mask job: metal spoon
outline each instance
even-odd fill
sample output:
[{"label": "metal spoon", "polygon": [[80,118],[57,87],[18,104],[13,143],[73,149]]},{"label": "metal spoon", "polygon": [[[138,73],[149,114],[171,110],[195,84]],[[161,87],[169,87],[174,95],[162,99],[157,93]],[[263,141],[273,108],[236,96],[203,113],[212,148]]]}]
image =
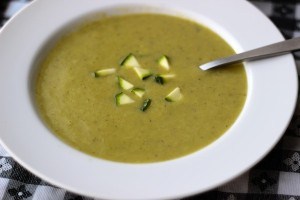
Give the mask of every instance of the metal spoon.
[{"label": "metal spoon", "polygon": [[201,69],[204,70],[228,64],[236,63],[245,61],[262,59],[264,58],[271,57],[288,53],[292,51],[299,50],[300,50],[300,37],[296,38],[295,38],[276,43],[262,47],[234,55],[209,62],[198,67]]}]

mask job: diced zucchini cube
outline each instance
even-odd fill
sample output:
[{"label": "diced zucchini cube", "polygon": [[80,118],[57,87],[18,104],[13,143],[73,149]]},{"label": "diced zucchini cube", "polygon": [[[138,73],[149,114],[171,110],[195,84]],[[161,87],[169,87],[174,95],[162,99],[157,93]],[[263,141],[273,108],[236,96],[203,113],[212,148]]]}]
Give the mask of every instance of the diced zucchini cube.
[{"label": "diced zucchini cube", "polygon": [[183,97],[183,96],[179,87],[177,87],[169,93],[165,98],[166,101],[171,102],[176,102],[182,99]]}]

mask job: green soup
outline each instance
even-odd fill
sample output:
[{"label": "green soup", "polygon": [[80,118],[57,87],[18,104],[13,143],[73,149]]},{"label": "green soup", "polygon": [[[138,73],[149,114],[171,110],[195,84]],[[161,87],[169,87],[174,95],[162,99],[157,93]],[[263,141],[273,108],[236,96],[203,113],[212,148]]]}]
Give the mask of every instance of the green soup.
[{"label": "green soup", "polygon": [[[36,81],[35,98],[40,114],[50,130],[65,142],[77,149],[91,155],[109,160],[123,162],[138,163],[162,161],[177,158],[194,152],[210,144],[221,136],[235,121],[242,109],[246,98],[247,88],[246,74],[243,65],[238,65],[205,71],[201,71],[197,66],[208,61],[234,53],[231,47],[221,38],[209,29],[191,21],[175,17],[155,14],[136,14],[120,16],[107,17],[83,25],[60,39],[41,64]],[[151,76],[144,80],[140,78],[133,67],[120,66],[120,62],[129,54],[134,55],[141,68],[151,72]],[[144,91],[142,98],[132,92],[132,88],[126,90],[120,87],[117,77],[121,77],[135,87]],[[181,98],[174,101],[166,101],[166,97],[175,87],[180,89]],[[122,105],[116,105],[116,94],[125,94],[132,102]],[[170,69],[168,70],[160,66],[159,60],[162,56],[166,54]],[[110,73],[96,77],[92,76],[93,72],[104,69],[114,69]],[[172,75],[161,83],[156,79],[158,75]],[[146,99],[150,99],[151,103],[142,111]]]}]

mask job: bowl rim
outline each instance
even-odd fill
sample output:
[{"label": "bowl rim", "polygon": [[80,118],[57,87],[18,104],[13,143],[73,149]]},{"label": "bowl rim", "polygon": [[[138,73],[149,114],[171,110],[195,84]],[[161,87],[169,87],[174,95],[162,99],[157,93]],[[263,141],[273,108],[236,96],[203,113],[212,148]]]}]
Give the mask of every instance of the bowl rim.
[{"label": "bowl rim", "polygon": [[[260,160],[272,149],[282,136],[288,125],[296,105],[298,84],[295,64],[292,55],[286,55],[261,61],[257,61],[245,64],[248,80],[248,96],[242,112],[232,127],[217,141],[200,151],[181,158],[164,162],[143,164],[131,164],[119,163],[98,159],[77,151],[59,140],[48,131],[34,111],[31,100],[29,87],[31,68],[37,55],[49,38],[71,22],[84,16],[88,13],[104,10],[108,12],[133,12],[132,7],[141,12],[147,12],[154,8],[166,12],[199,21],[221,35],[237,52],[250,49],[267,44],[283,40],[282,36],[276,27],[264,15],[248,2],[241,0],[229,0],[225,2],[214,0],[204,0],[200,1],[192,0],[173,0],[171,4],[163,0],[155,0],[143,3],[139,0],[112,0],[108,1],[92,0],[36,0],[11,19],[3,28],[0,33],[0,52],[0,59],[6,67],[0,68],[0,90],[5,95],[0,100],[0,104],[3,111],[0,117],[1,125],[0,142],[16,161],[34,174],[55,185],[86,196],[109,199],[167,199],[184,197],[209,190],[222,184],[236,177],[246,171]],[[63,163],[54,168],[50,167],[53,163]],[[240,10],[241,15],[234,14],[233,10]],[[16,54],[19,59],[13,59]],[[84,169],[84,173],[79,172]]]}]

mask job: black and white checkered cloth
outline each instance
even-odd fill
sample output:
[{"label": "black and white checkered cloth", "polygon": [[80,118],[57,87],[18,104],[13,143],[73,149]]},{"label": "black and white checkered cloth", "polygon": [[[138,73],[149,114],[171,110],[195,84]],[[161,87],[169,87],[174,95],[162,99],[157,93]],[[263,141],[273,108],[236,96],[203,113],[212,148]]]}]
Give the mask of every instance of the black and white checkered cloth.
[{"label": "black and white checkered cloth", "polygon": [[[270,154],[254,167],[250,170],[238,178],[212,191],[192,197],[186,198],[187,199],[214,200],[300,200],[300,102],[291,123],[283,138]],[[6,200],[86,200],[91,198],[75,195],[65,190],[52,185],[31,174],[11,158],[9,154],[0,146],[0,198]],[[249,0],[269,17],[281,31],[286,38],[300,37],[300,0]],[[0,0],[0,26],[4,24],[14,13],[28,3],[30,0]],[[300,69],[300,52],[294,54],[296,59],[298,69]]]}]

